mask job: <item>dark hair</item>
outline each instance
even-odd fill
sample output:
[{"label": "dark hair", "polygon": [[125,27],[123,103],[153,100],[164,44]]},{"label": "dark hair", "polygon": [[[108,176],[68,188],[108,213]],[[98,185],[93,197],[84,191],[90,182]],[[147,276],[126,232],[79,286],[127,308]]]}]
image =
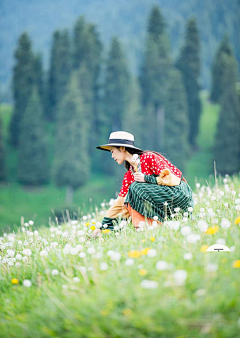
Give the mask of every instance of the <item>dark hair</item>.
[{"label": "dark hair", "polygon": [[[164,157],[165,158],[167,158],[157,152],[149,150],[138,150],[133,148],[127,147],[125,147],[125,148],[129,153],[133,155],[133,154],[137,154],[140,155],[147,152],[151,152]],[[127,170],[128,171],[130,167],[130,163],[128,161],[124,161],[124,166]],[[114,147],[120,149],[120,146],[116,146]]]}]

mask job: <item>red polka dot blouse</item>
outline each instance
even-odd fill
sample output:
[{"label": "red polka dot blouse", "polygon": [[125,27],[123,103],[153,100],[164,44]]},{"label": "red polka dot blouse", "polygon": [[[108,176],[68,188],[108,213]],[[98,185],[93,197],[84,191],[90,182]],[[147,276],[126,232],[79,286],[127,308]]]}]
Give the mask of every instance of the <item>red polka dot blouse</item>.
[{"label": "red polka dot blouse", "polygon": [[[141,172],[144,174],[149,175],[154,175],[152,174],[160,175],[161,171],[164,169],[169,169],[172,173],[181,178],[182,174],[182,172],[165,158],[162,156],[151,152],[147,152],[140,155],[141,168]],[[130,168],[125,174],[123,179],[122,186],[120,191],[119,196],[124,197],[126,196],[130,185],[134,182],[133,170],[134,169],[130,167]]]}]

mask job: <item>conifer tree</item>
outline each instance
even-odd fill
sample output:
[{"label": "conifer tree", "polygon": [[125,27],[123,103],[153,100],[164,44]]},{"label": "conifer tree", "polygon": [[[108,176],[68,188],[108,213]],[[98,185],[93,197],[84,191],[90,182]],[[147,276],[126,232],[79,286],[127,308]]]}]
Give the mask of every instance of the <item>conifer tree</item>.
[{"label": "conifer tree", "polygon": [[5,163],[5,156],[3,144],[2,129],[2,120],[0,115],[0,181],[4,180],[6,176]]},{"label": "conifer tree", "polygon": [[217,171],[222,174],[232,174],[237,173],[240,169],[240,105],[235,85],[237,85],[235,81],[237,76],[236,71],[236,60],[230,55],[224,54],[226,55],[222,55],[223,61],[225,65],[222,75],[222,85],[224,89],[221,96],[220,101],[221,108],[220,113],[215,141],[214,155],[214,159],[216,162]]},{"label": "conifer tree", "polygon": [[166,113],[164,133],[164,137],[165,141],[164,146],[164,152],[166,153],[166,157],[174,163],[178,167],[183,171],[185,167],[186,160],[189,154],[189,145],[188,141],[189,125],[187,110],[187,100],[186,95],[185,88],[183,84],[181,73],[176,69],[172,69],[170,73],[170,80],[166,103]]},{"label": "conifer tree", "polygon": [[34,58],[33,63],[33,72],[35,77],[34,82],[34,84],[36,84],[38,91],[40,99],[42,106],[44,106],[44,84],[43,73],[42,56],[41,54],[37,54]]},{"label": "conifer tree", "polygon": [[199,94],[200,88],[199,84],[200,68],[200,43],[199,34],[196,21],[195,19],[189,19],[187,23],[185,42],[180,54],[179,58],[176,64],[177,68],[181,71],[186,92],[187,98],[188,107],[189,129],[189,141],[192,146],[196,146],[196,138],[198,134],[199,130],[199,126],[201,111],[201,103]]},{"label": "conifer tree", "polygon": [[67,89],[67,85],[69,81],[71,72],[71,56],[69,36],[67,29],[62,31],[55,31],[53,36],[53,40],[51,52],[51,56],[49,73],[48,80],[48,93],[47,116],[48,120],[56,121],[57,110],[61,100],[65,94]]},{"label": "conifer tree", "polygon": [[18,146],[19,140],[20,127],[21,119],[24,113],[29,98],[31,94],[33,84],[35,79],[34,75],[33,66],[34,58],[32,50],[31,43],[30,39],[27,33],[23,33],[19,39],[18,46],[14,54],[16,62],[13,71],[13,82],[12,84],[13,88],[14,108],[12,117],[10,125],[10,132],[11,142],[15,147]]},{"label": "conifer tree", "polygon": [[65,95],[60,103],[57,121],[57,128],[56,145],[54,167],[54,178],[57,186],[63,186],[67,187],[66,200],[68,204],[72,203],[74,189],[84,185],[88,179],[89,171],[89,158],[87,150],[87,139],[88,135],[86,134],[87,116],[86,112],[84,110],[83,100],[78,81],[79,75],[75,70],[72,75]]},{"label": "conifer tree", "polygon": [[148,132],[143,135],[145,139],[144,144],[150,149],[159,151],[163,149],[163,136],[165,112],[164,108],[168,86],[168,80],[169,72],[172,66],[171,63],[169,49],[169,43],[165,28],[165,22],[158,7],[154,6],[150,14],[148,25],[147,36],[143,63],[140,75],[140,81],[142,96],[142,103],[146,116],[145,125]]},{"label": "conifer tree", "polygon": [[43,112],[37,86],[34,86],[27,106],[22,118],[20,127],[19,146],[17,176],[19,181],[23,184],[35,186],[45,184],[49,181],[49,170],[47,141],[45,135],[45,128],[43,120]]},{"label": "conifer tree", "polygon": [[91,127],[91,132],[89,136],[89,152],[91,156],[94,149],[91,145],[96,143],[99,137],[99,129],[98,129],[100,122],[100,110],[99,112],[100,102],[99,92],[100,86],[100,76],[102,57],[101,58],[102,50],[102,44],[100,40],[99,35],[94,25],[85,22],[84,17],[81,16],[77,21],[74,27],[73,61],[73,65],[74,69],[81,69],[79,74],[80,78],[80,83],[84,84],[81,86],[83,98],[84,108],[88,115],[88,120]]},{"label": "conifer tree", "polygon": [[225,89],[222,84],[223,82],[223,77],[225,65],[225,55],[229,56],[234,57],[232,49],[230,45],[229,38],[225,35],[216,53],[212,68],[212,80],[211,93],[210,97],[211,101],[215,103],[219,102],[223,93]]}]

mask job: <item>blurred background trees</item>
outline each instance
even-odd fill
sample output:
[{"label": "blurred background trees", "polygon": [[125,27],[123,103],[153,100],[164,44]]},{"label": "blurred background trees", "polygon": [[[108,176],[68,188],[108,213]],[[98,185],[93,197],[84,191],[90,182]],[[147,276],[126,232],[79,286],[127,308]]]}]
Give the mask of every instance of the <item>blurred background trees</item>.
[{"label": "blurred background trees", "polygon": [[[21,33],[14,50],[14,66],[12,70],[12,112],[8,118],[6,134],[3,138],[0,125],[0,180],[16,181],[25,186],[38,187],[47,184],[66,189],[66,199],[68,204],[72,203],[74,191],[89,184],[93,177],[104,175],[117,176],[120,184],[124,170],[115,166],[109,153],[100,152],[94,147],[107,142],[110,132],[118,130],[125,130],[135,134],[135,144],[141,148],[161,152],[185,173],[187,163],[198,151],[199,132],[203,110],[201,93],[202,89],[209,90],[207,101],[220,107],[219,119],[213,132],[214,143],[211,149],[211,161],[216,161],[218,173],[238,173],[240,169],[240,91],[236,91],[239,78],[238,62],[240,58],[239,42],[234,31],[240,30],[239,23],[236,19],[238,12],[235,0],[227,7],[221,4],[214,8],[215,0],[208,2],[195,0],[187,5],[184,12],[183,4],[174,0],[171,6],[164,3],[161,8],[156,4],[148,8],[147,15],[138,8],[133,17],[121,15],[121,19],[134,27],[135,33],[129,34],[128,39],[108,33],[109,39],[99,33],[99,26],[89,22],[83,14],[67,28],[63,28],[62,24],[56,27],[47,45],[49,60],[45,57],[46,45],[40,53],[36,51],[36,36],[32,39],[27,32]],[[145,31],[137,41],[133,37],[139,35],[140,29],[135,20],[144,16]],[[9,170],[9,157],[14,158],[14,170]],[[179,16],[165,14],[175,13],[174,4],[179,6]],[[228,21],[223,23],[222,18],[231,18],[235,24],[234,28]],[[127,11],[134,8],[133,3],[128,3]],[[147,4],[143,1],[139,7],[146,8]],[[133,49],[137,52],[133,62]],[[2,89],[2,102],[6,93]],[[211,24],[207,18],[212,13]],[[120,33],[124,27],[118,27]],[[190,16],[195,11],[196,17]]]}]

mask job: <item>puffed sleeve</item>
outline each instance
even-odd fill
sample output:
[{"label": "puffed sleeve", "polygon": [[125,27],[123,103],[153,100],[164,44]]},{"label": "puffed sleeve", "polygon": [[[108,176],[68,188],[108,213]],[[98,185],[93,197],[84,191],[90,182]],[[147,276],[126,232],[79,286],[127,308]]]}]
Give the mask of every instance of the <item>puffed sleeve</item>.
[{"label": "puffed sleeve", "polygon": [[123,179],[122,184],[121,190],[120,191],[119,196],[124,197],[126,196],[130,185],[129,174],[129,172],[126,172]]}]

